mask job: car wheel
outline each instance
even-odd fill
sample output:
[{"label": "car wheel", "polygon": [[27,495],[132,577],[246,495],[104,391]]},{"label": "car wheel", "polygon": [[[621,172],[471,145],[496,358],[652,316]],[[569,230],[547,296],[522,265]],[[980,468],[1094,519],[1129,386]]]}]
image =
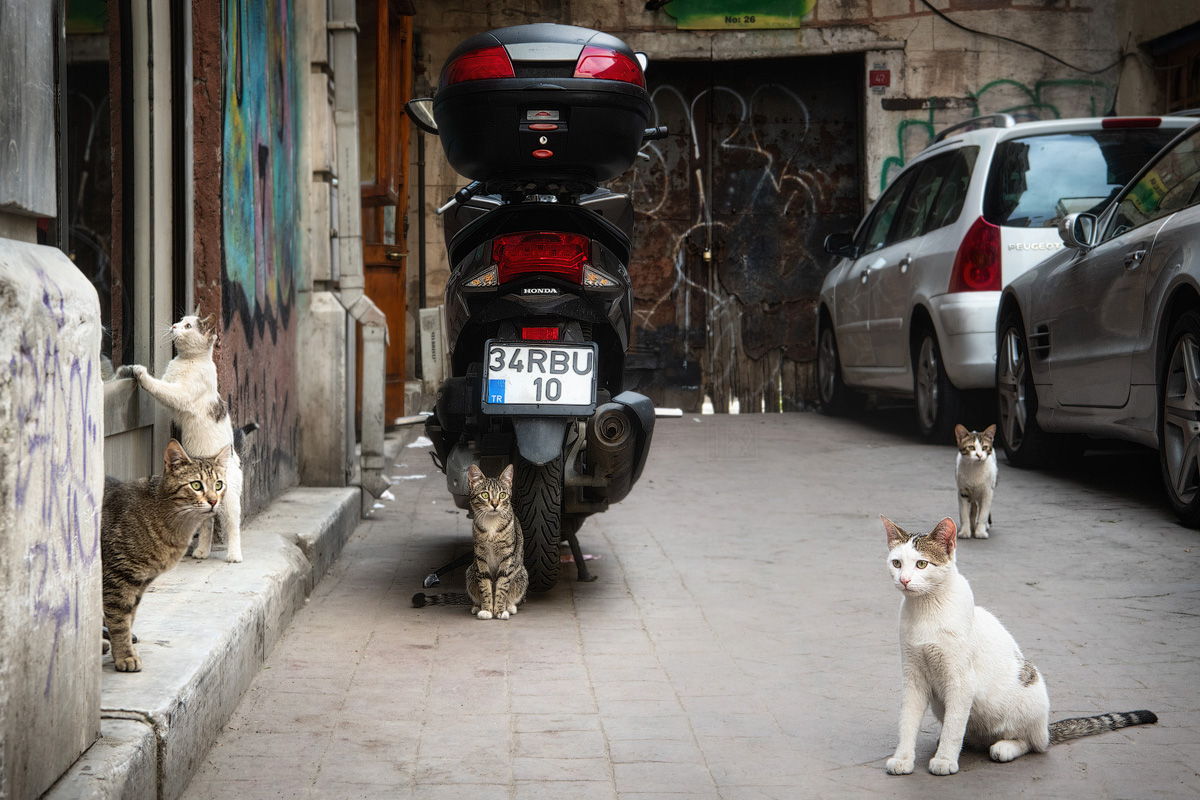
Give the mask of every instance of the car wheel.
[{"label": "car wheel", "polygon": [[1174,323],[1167,340],[1166,359],[1160,374],[1158,439],[1161,469],[1168,496],[1177,515],[1184,524],[1193,527],[1200,525],[1200,314],[1189,310]]},{"label": "car wheel", "polygon": [[998,426],[1002,446],[1010,464],[1024,469],[1053,465],[1081,448],[1076,438],[1045,433],[1037,424],[1038,400],[1030,366],[1023,323],[1018,313],[1009,310],[1001,320],[996,373],[996,390]]},{"label": "car wheel", "polygon": [[928,442],[943,444],[952,442],[954,425],[959,422],[962,411],[962,395],[950,381],[945,371],[936,335],[932,330],[926,329],[920,334],[915,350],[913,378],[914,384],[914,398],[919,432]]},{"label": "car wheel", "polygon": [[846,387],[843,381],[840,361],[835,336],[831,325],[823,321],[818,332],[817,376],[819,407],[822,412],[833,417],[861,411],[865,404],[865,395]]}]

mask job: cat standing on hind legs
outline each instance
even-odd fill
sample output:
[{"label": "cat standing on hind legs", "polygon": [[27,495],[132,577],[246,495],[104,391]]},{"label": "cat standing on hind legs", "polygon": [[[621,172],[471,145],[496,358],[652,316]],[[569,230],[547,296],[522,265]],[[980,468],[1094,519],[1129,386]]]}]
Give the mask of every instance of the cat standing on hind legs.
[{"label": "cat standing on hind legs", "polygon": [[[142,365],[125,365],[118,370],[118,377],[135,377],[141,388],[170,410],[180,428],[182,446],[190,454],[213,455],[228,445],[231,451],[226,467],[226,493],[218,516],[227,537],[227,562],[243,561],[240,529],[243,476],[237,451],[234,447],[234,432],[227,408],[218,391],[216,368],[213,359],[213,349],[217,338],[212,315],[203,319],[189,314],[171,326],[170,333],[176,352],[160,379],[155,379]],[[214,523],[209,522],[200,527],[200,537],[192,556],[198,559],[208,558],[211,547]]]},{"label": "cat standing on hind legs", "polygon": [[996,428],[995,424],[988,426],[983,432],[969,431],[960,423],[955,428],[958,451],[956,462],[956,481],[959,498],[960,519],[959,538],[988,538],[988,527],[991,523],[990,511],[998,475],[994,443]]},{"label": "cat standing on hind legs", "polygon": [[903,595],[900,614],[900,636],[903,683],[898,746],[885,768],[889,774],[910,774],[914,768],[917,737],[926,708],[931,708],[942,725],[937,750],[927,769],[937,776],[957,773],[962,744],[988,750],[993,761],[1008,762],[1030,751],[1043,752],[1052,744],[1131,725],[1157,723],[1152,711],[1136,711],[1049,722],[1049,697],[1039,670],[1025,658],[1013,637],[991,613],[975,604],[969,584],[955,567],[956,531],[953,520],[945,517],[930,533],[913,535],[881,516],[887,534],[890,569],[894,583]]}]

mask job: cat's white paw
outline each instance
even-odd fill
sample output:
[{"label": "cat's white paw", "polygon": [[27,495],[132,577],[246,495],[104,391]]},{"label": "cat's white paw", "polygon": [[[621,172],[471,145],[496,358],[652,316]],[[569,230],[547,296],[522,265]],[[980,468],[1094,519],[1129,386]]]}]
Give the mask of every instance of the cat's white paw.
[{"label": "cat's white paw", "polygon": [[508,620],[510,616],[509,610],[506,610],[497,615],[497,619],[502,620]]},{"label": "cat's white paw", "polygon": [[979,526],[975,529],[974,536],[976,538],[983,539],[987,539],[989,535],[988,531],[986,526]]},{"label": "cat's white paw", "polygon": [[914,759],[910,758],[904,759],[893,757],[886,762],[886,770],[889,774],[896,775],[904,775],[911,774],[914,769]]},{"label": "cat's white paw", "polygon": [[1013,740],[1001,740],[992,745],[989,752],[992,760],[999,762],[1008,762],[1013,760],[1028,752],[1028,747],[1024,743]]},{"label": "cat's white paw", "polygon": [[957,773],[959,768],[957,760],[934,757],[929,764],[929,773],[936,775],[951,775]]},{"label": "cat's white paw", "polygon": [[963,525],[958,528],[957,538],[961,539],[965,539],[970,538],[971,535],[969,527],[965,525]]},{"label": "cat's white paw", "polygon": [[517,605],[513,604],[509,604],[507,611],[508,613],[514,615],[518,613]]},{"label": "cat's white paw", "polygon": [[230,551],[226,557],[226,561],[230,563],[240,563],[243,559],[241,552],[240,551]]},{"label": "cat's white paw", "polygon": [[199,560],[207,559],[210,551],[208,548],[202,548],[198,546],[193,550],[192,557]]},{"label": "cat's white paw", "polygon": [[478,619],[483,620],[488,620],[492,619],[492,613],[487,610],[480,610],[477,614]]}]

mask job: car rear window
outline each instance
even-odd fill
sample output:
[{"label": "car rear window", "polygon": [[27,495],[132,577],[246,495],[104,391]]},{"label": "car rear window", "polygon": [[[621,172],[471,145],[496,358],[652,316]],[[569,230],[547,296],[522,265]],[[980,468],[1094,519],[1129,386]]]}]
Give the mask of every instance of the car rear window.
[{"label": "car rear window", "polygon": [[1172,128],[1131,128],[1036,135],[1002,141],[997,146],[985,190],[984,217],[993,224],[1021,228],[1053,227],[1064,215],[1076,212],[1099,212],[1148,161],[1179,132]]}]

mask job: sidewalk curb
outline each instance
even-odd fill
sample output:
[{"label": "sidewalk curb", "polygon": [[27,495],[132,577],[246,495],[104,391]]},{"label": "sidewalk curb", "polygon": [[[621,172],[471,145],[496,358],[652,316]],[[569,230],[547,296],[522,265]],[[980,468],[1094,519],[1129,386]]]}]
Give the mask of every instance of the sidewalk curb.
[{"label": "sidewalk curb", "polygon": [[285,493],[244,528],[244,563],[226,564],[220,550],[202,563],[189,558],[157,580],[145,596],[136,622],[143,672],[131,674],[116,673],[109,658],[104,658],[101,697],[101,738],[44,797],[48,800],[75,798],[179,798],[208,749],[232,713],[274,644],[359,523],[360,488],[300,488]]}]

